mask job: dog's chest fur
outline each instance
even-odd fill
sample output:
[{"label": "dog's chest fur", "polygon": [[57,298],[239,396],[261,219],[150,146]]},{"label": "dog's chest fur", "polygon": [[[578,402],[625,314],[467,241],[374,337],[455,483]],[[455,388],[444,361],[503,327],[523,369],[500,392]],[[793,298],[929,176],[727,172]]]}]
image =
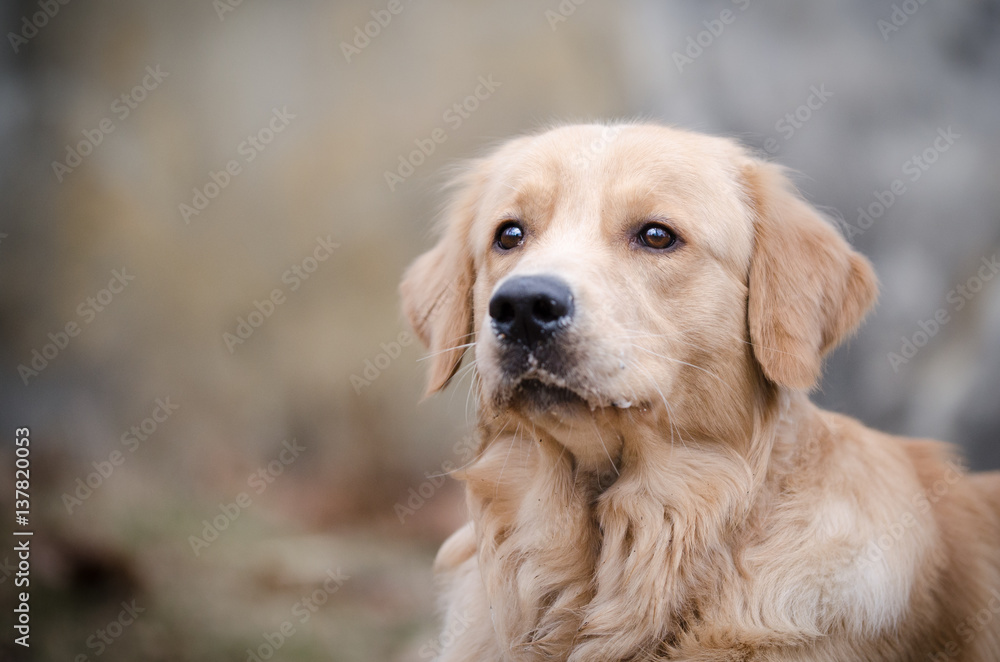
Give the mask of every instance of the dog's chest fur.
[{"label": "dog's chest fur", "polygon": [[509,660],[655,660],[688,659],[737,660],[783,659],[772,651],[813,645],[833,628],[844,631],[878,628],[895,620],[906,607],[905,583],[886,569],[919,563],[919,559],[885,558],[881,564],[858,564],[857,529],[868,527],[849,504],[832,502],[809,516],[798,517],[786,507],[750,510],[749,502],[788,499],[797,486],[778,482],[763,488],[740,456],[659,442],[632,451],[644,457],[620,457],[619,474],[582,474],[566,451],[546,438],[514,435],[495,439],[465,476],[474,528],[475,563],[491,618],[487,633]]}]

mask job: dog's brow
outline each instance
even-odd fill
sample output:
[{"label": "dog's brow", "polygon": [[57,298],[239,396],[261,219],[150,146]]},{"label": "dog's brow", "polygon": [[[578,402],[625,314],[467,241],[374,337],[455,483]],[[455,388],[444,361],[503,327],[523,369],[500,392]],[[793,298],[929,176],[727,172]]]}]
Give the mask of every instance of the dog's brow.
[{"label": "dog's brow", "polygon": [[513,198],[503,205],[508,208],[515,210],[527,216],[542,217],[550,215],[554,210],[561,194],[558,184],[540,183],[530,181],[516,183],[504,182],[504,187],[514,192]]}]

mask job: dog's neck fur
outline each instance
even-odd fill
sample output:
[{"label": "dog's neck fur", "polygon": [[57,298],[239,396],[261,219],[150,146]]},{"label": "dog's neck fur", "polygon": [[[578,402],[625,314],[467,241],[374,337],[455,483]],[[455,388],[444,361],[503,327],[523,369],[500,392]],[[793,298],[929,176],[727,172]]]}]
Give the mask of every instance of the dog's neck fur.
[{"label": "dog's neck fur", "polygon": [[[766,482],[783,466],[794,466],[799,428],[819,420],[818,412],[804,395],[768,387],[738,439],[708,439],[687,436],[684,428],[676,429],[677,439],[664,439],[661,431],[671,426],[634,424],[623,430],[614,471],[587,469],[550,434],[522,425],[515,434],[504,430],[499,418],[481,425],[482,457],[465,473],[484,582],[491,605],[495,630],[512,659],[533,661],[574,651],[571,660],[629,659],[639,651],[659,647],[662,655],[684,634],[688,623],[701,619],[695,596],[716,595],[726,576],[743,570],[722,535],[749,529]],[[725,452],[704,453],[707,443]]]}]

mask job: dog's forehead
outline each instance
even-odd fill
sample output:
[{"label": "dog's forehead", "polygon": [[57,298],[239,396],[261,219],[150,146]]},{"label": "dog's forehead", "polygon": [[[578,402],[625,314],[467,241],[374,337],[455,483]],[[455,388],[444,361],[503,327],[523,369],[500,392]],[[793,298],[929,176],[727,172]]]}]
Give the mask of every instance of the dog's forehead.
[{"label": "dog's forehead", "polygon": [[663,127],[640,125],[579,125],[563,127],[508,143],[494,155],[490,190],[485,200],[488,207],[545,219],[561,218],[577,224],[588,218],[607,222],[640,221],[642,216],[662,215],[677,225],[677,229],[689,238],[698,240],[719,258],[733,263],[734,268],[743,269],[752,245],[752,218],[741,179],[741,169],[748,159],[740,147],[728,140]]}]

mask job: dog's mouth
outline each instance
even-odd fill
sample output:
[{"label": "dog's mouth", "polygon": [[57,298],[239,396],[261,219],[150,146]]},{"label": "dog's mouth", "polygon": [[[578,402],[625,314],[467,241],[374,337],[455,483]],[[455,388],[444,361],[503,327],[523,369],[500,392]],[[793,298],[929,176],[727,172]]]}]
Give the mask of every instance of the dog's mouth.
[{"label": "dog's mouth", "polygon": [[527,413],[542,413],[556,411],[562,414],[580,413],[588,410],[592,412],[598,409],[609,408],[624,410],[636,406],[631,400],[623,398],[612,398],[581,388],[562,378],[543,371],[537,371],[524,376],[508,386],[499,399],[501,404],[519,409]]},{"label": "dog's mouth", "polygon": [[514,388],[511,399],[511,404],[526,409],[546,411],[558,408],[590,407],[588,401],[575,391],[567,387],[544,382],[535,378],[521,380]]},{"label": "dog's mouth", "polygon": [[564,417],[576,416],[602,409],[613,410],[626,410],[636,407],[643,410],[648,407],[634,398],[611,394],[594,386],[607,380],[600,379],[607,370],[581,368],[578,364],[577,355],[562,345],[551,344],[531,351],[518,345],[503,347],[496,362],[498,380],[494,384],[491,400],[501,409],[508,408],[516,409],[529,416],[547,413],[554,413]]}]

